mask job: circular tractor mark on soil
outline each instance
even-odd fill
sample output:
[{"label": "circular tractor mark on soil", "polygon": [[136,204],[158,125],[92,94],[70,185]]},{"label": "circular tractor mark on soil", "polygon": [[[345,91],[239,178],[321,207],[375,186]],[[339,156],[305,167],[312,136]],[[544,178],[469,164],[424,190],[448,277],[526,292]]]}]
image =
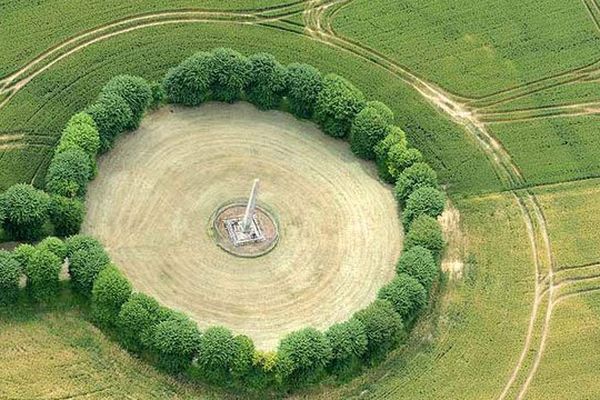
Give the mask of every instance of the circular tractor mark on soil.
[{"label": "circular tractor mark on soil", "polygon": [[[260,349],[273,349],[286,333],[309,326],[321,329],[348,318],[373,300],[379,288],[394,277],[394,264],[401,251],[402,231],[397,214],[397,206],[389,187],[378,182],[374,165],[359,160],[350,152],[347,143],[325,136],[312,123],[300,121],[289,114],[277,111],[261,112],[246,103],[226,104],[210,103],[197,108],[166,107],[148,116],[138,131],[123,137],[112,151],[100,160],[98,177],[90,184],[87,202],[88,211],[83,231],[98,238],[104,243],[112,257],[138,290],[154,296],[164,304],[187,313],[203,328],[213,325],[223,325],[250,336]],[[209,222],[215,210],[232,199],[248,199],[249,183],[260,176],[260,203],[266,204],[279,224],[279,242],[271,252],[258,258],[240,258],[224,252],[213,241]]]}]

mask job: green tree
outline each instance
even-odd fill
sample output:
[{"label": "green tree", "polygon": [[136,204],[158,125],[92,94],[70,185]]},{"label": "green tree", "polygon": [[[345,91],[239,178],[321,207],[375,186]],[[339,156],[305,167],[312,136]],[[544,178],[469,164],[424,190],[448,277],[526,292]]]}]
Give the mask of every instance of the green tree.
[{"label": "green tree", "polygon": [[366,308],[357,312],[353,317],[358,320],[363,324],[368,340],[367,351],[365,355],[372,358],[377,357],[385,353],[395,344],[402,333],[404,328],[401,317],[394,309],[391,303],[387,301],[378,299],[373,302]]},{"label": "green tree", "polygon": [[256,350],[252,339],[244,335],[236,335],[234,339],[236,347],[236,352],[233,360],[231,369],[234,377],[238,379],[244,379],[250,374],[253,368],[255,351]]},{"label": "green tree", "polygon": [[395,195],[400,204],[404,205],[405,202],[414,191],[422,187],[437,187],[438,183],[437,179],[437,175],[433,169],[426,163],[416,163],[403,171],[398,178],[395,188]]},{"label": "green tree", "polygon": [[363,324],[357,319],[350,319],[350,320],[332,325],[326,332],[325,335],[331,345],[332,353],[330,363],[335,371],[339,371],[349,367],[353,363],[362,357],[367,350],[368,340]]},{"label": "green tree", "polygon": [[67,250],[66,243],[58,237],[54,237],[50,236],[51,237],[47,237],[39,243],[37,247],[41,249],[47,249],[58,257],[61,261],[65,260],[67,254]]},{"label": "green tree", "polygon": [[42,248],[36,250],[29,259],[25,269],[25,274],[27,278],[26,288],[30,296],[34,301],[41,302],[49,301],[57,295],[59,287],[59,275],[61,268],[62,262],[57,256],[47,249]]},{"label": "green tree", "polygon": [[396,178],[390,174],[389,167],[389,152],[392,147],[397,145],[403,148],[407,148],[407,141],[405,132],[401,129],[395,126],[391,126],[387,128],[389,132],[385,138],[376,145],[374,149],[379,177],[385,182],[390,183],[394,183]]},{"label": "green tree", "polygon": [[6,233],[15,240],[35,240],[41,236],[43,226],[48,217],[49,196],[44,192],[39,190],[28,184],[15,184],[0,195],[0,208],[4,214],[3,227]]},{"label": "green tree", "polygon": [[126,127],[127,131],[137,129],[146,110],[149,106],[152,100],[152,91],[147,81],[141,77],[128,75],[119,75],[112,78],[104,87],[101,91],[102,95],[114,95],[122,97],[128,105],[132,113],[132,117],[129,123]]},{"label": "green tree", "polygon": [[21,267],[19,263],[12,254],[6,251],[0,250],[0,305],[7,305],[15,302],[18,297],[19,287],[19,283],[21,276]]},{"label": "green tree", "polygon": [[95,103],[88,107],[85,112],[91,115],[98,129],[100,140],[100,152],[104,153],[111,148],[116,138],[129,127],[133,125],[133,114],[131,109],[126,101],[122,97],[112,93],[106,93],[99,96]]},{"label": "green tree", "polygon": [[420,151],[413,148],[408,148],[404,145],[400,144],[396,144],[389,149],[387,159],[389,175],[395,179],[399,177],[403,171],[413,165],[422,161],[422,155]]},{"label": "green tree", "polygon": [[387,112],[383,110],[383,106],[387,108],[387,111],[392,112],[382,103],[377,107],[368,105],[356,115],[352,123],[350,134],[350,147],[353,153],[361,158],[369,160],[375,159],[376,155],[375,149],[376,145],[386,137],[389,132],[390,125],[389,122],[389,116]]},{"label": "green tree", "polygon": [[400,273],[390,282],[381,288],[378,293],[378,298],[389,301],[392,305],[394,309],[402,319],[403,321],[407,321],[411,319],[426,305],[427,299],[427,294],[425,288],[413,277],[404,273]]},{"label": "green tree", "polygon": [[166,96],[166,92],[161,82],[150,82],[150,88],[152,95],[152,99],[149,108],[154,109],[158,108],[165,100]]},{"label": "green tree", "polygon": [[436,259],[439,260],[444,246],[444,241],[440,225],[435,218],[425,215],[421,215],[414,220],[410,227],[405,239],[405,249],[408,250],[416,246],[420,246],[430,250]]},{"label": "green tree", "polygon": [[209,382],[225,386],[231,380],[231,371],[237,356],[238,346],[231,331],[223,327],[218,326],[207,328],[201,337],[199,341],[197,362],[202,374]]},{"label": "green tree", "polygon": [[160,322],[160,304],[153,298],[141,293],[134,293],[129,298],[122,306],[116,321],[120,339],[126,348],[132,351],[139,352],[150,345],[154,328]]},{"label": "green tree", "polygon": [[426,248],[419,246],[415,246],[403,252],[397,263],[396,270],[398,274],[405,273],[416,278],[429,292],[434,282],[439,278],[439,268],[431,251]]},{"label": "green tree", "polygon": [[18,264],[22,273],[24,273],[26,267],[29,263],[33,255],[37,251],[36,247],[30,244],[19,244],[12,253],[13,257]]},{"label": "green tree", "polygon": [[85,216],[85,207],[83,202],[77,198],[68,198],[63,196],[53,195],[50,197],[49,210],[49,216],[54,228],[54,232],[57,236],[64,237],[76,234],[79,231]]},{"label": "green tree", "polygon": [[427,215],[435,218],[442,214],[446,200],[444,193],[437,189],[432,187],[425,186],[417,189],[407,198],[406,205],[402,211],[403,215],[403,222],[405,229],[409,228],[414,219],[421,215]]},{"label": "green tree", "polygon": [[93,284],[92,295],[92,314],[98,323],[103,326],[108,327],[115,326],[121,307],[130,297],[132,290],[132,285],[118,269],[113,265],[109,265],[100,272]]},{"label": "green tree", "polygon": [[319,70],[309,64],[293,63],[286,67],[286,77],[287,97],[291,112],[301,118],[308,118],[312,117],[314,110],[314,106],[319,94],[323,87],[323,78]]},{"label": "green tree", "polygon": [[89,296],[92,292],[93,284],[100,272],[110,264],[110,258],[104,249],[100,246],[96,246],[91,248],[78,250],[69,255],[69,272],[71,279],[71,284],[76,291],[85,296]]},{"label": "green tree", "polygon": [[80,112],[71,117],[63,131],[59,142],[54,154],[58,154],[73,149],[81,149],[94,160],[100,148],[100,136],[93,118],[88,114],[84,112]]},{"label": "green tree", "polygon": [[46,177],[46,189],[49,193],[59,195],[70,198],[84,196],[87,190],[87,184],[92,177],[93,169],[88,155],[82,149],[72,149],[55,155],[52,159]]},{"label": "green tree", "polygon": [[258,108],[263,110],[275,108],[279,106],[285,93],[286,86],[286,69],[277,61],[273,55],[266,53],[257,53],[248,57],[250,64],[250,75],[245,90],[248,100],[257,106]]},{"label": "green tree", "polygon": [[325,133],[331,136],[341,138],[345,137],[349,134],[354,117],[366,106],[366,102],[361,91],[345,79],[335,74],[327,74],[323,80],[323,87],[318,96],[315,107],[315,119],[320,125]]},{"label": "green tree", "polygon": [[96,239],[90,236],[81,234],[77,234],[72,236],[71,236],[66,239],[67,251],[67,257],[71,257],[76,251],[81,250],[93,250],[97,248],[103,249],[102,244]]},{"label": "green tree", "polygon": [[384,120],[386,125],[392,125],[394,122],[394,114],[390,108],[384,103],[380,101],[368,101],[365,106],[376,109],[380,115]]},{"label": "green tree", "polygon": [[281,340],[277,351],[279,363],[282,367],[282,370],[285,381],[292,385],[301,384],[319,379],[322,375],[331,355],[331,348],[327,339],[324,334],[313,328],[304,328],[304,329],[290,333]]},{"label": "green tree", "polygon": [[158,365],[162,368],[172,373],[182,372],[188,368],[191,364],[198,351],[201,335],[195,323],[188,318],[182,315],[178,315],[177,317],[168,319],[161,322],[156,325],[153,331],[152,342],[152,350],[157,357]]},{"label": "green tree", "polygon": [[211,83],[212,99],[219,101],[232,103],[240,99],[244,88],[247,84],[250,77],[250,73],[251,65],[247,57],[234,50],[227,48],[218,48],[213,51],[213,62]]},{"label": "green tree", "polygon": [[170,102],[190,106],[197,106],[209,99],[212,82],[214,60],[212,54],[207,52],[198,52],[185,60],[176,67],[169,70],[163,82],[163,87],[165,91],[167,98]]}]

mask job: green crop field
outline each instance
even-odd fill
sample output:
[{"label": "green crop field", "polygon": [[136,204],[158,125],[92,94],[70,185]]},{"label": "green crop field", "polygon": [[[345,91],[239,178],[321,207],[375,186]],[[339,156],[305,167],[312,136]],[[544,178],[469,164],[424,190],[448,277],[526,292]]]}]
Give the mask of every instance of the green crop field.
[{"label": "green crop field", "polygon": [[[448,242],[442,261],[445,272],[436,296],[416,323],[407,342],[359,374],[340,380],[327,379],[319,385],[267,396],[306,399],[600,399],[599,373],[600,329],[600,129],[600,0],[543,0],[536,2],[509,0],[233,0],[229,1],[99,0],[0,0],[0,195],[13,184],[25,182],[43,188],[48,165],[68,118],[90,105],[108,80],[119,74],[138,75],[150,81],[160,81],[168,70],[198,51],[227,46],[247,55],[262,51],[272,53],[281,63],[304,62],[348,78],[370,99],[385,102],[395,114],[394,123],[406,131],[407,137],[435,170],[456,214],[440,218]],[[218,389],[161,372],[145,360],[123,350],[116,338],[96,328],[90,319],[88,306],[63,286],[59,300],[39,307],[25,302],[14,307],[0,307],[0,399],[114,398],[201,399],[237,398],[245,394]],[[0,227],[0,249],[11,239]]]}]

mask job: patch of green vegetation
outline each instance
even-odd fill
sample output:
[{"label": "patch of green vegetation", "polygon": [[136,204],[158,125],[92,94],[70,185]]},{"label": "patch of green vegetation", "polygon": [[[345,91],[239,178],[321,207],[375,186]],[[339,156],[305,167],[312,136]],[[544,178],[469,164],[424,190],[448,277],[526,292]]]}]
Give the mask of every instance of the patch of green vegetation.
[{"label": "patch of green vegetation", "polygon": [[592,293],[579,298],[572,298],[560,303],[555,308],[546,349],[538,371],[531,384],[527,398],[532,399],[566,398],[571,399],[588,399],[597,398],[600,393],[600,386],[594,366],[600,364],[600,356],[597,352],[589,350],[600,347],[600,294]]},{"label": "patch of green vegetation", "polygon": [[465,265],[464,280],[447,282],[447,297],[441,301],[438,312],[443,316],[435,326],[424,324],[415,328],[421,335],[418,340],[399,350],[382,365],[334,392],[323,392],[318,398],[352,398],[365,390],[367,399],[477,399],[497,397],[518,359],[524,340],[533,297],[534,274],[525,226],[514,198],[509,195],[494,195],[483,198],[458,201],[457,205],[461,211],[462,226],[468,245],[466,251],[471,255],[469,264]]},{"label": "patch of green vegetation", "polygon": [[546,0],[528,4],[517,0],[485,0],[479,1],[449,0],[403,0],[399,1],[375,0],[356,0],[335,15],[334,26],[338,32],[385,54],[404,66],[453,91],[466,96],[481,96],[588,64],[597,60],[600,55],[600,36],[583,3],[560,0]]},{"label": "patch of green vegetation", "polygon": [[190,0],[136,0],[124,2],[116,0],[94,0],[85,2],[64,0],[54,1],[43,0],[35,2],[21,1],[0,2],[0,13],[2,20],[0,27],[0,35],[3,39],[0,43],[0,78],[14,72],[25,62],[36,57],[40,53],[80,32],[98,27],[117,20],[136,15],[161,12],[168,10],[258,10],[279,5],[294,3],[294,0],[205,0],[201,2]]},{"label": "patch of green vegetation", "polygon": [[497,136],[506,148],[522,171],[527,182],[531,184],[544,184],[579,179],[596,177],[600,176],[600,161],[598,157],[598,148],[600,148],[600,137],[598,133],[598,120],[593,116],[582,116],[578,117],[567,117],[540,119],[518,122],[497,124],[490,126],[490,131]]},{"label": "patch of green vegetation", "polygon": [[554,255],[559,268],[600,262],[600,233],[597,228],[600,224],[600,205],[598,201],[600,190],[598,179],[568,184],[563,184],[537,189],[536,193],[546,216]]},{"label": "patch of green vegetation", "polygon": [[[441,182],[448,184],[451,192],[458,193],[500,190],[500,184],[485,156],[466,132],[433,109],[414,91],[387,71],[355,57],[344,51],[334,49],[294,33],[258,26],[249,26],[180,24],[147,28],[124,34],[95,44],[54,65],[21,90],[0,113],[0,130],[21,129],[36,135],[57,137],[71,115],[87,106],[111,77],[122,73],[142,76],[148,80],[160,79],[168,69],[196,51],[227,45],[246,53],[269,51],[285,64],[296,61],[312,63],[323,72],[335,72],[346,77],[360,88],[368,98],[380,100],[390,105],[396,115],[396,124],[405,129],[411,142],[422,151],[426,160],[439,172]],[[0,158],[0,167],[7,175],[14,174],[25,180],[33,178],[31,172],[16,170],[12,162],[5,162]],[[1,181],[2,187],[9,186]]]}]

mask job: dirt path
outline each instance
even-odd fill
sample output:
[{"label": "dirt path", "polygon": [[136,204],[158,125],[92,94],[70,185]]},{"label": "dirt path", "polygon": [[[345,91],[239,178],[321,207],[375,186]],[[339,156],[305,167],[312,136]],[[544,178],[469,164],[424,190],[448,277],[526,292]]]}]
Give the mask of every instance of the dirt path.
[{"label": "dirt path", "polygon": [[[165,108],[145,118],[141,129],[125,137],[99,164],[99,175],[90,185],[87,201],[88,212],[83,231],[99,238],[106,246],[112,257],[138,290],[157,297],[160,301],[193,317],[202,329],[211,325],[224,325],[252,337],[259,348],[272,350],[285,333],[308,326],[324,330],[334,323],[345,320],[374,299],[378,289],[395,276],[395,263],[401,251],[402,231],[397,215],[397,206],[389,187],[379,183],[373,164],[357,160],[349,150],[347,143],[327,137],[311,123],[299,121],[286,112],[261,112],[245,102],[232,105],[209,103],[197,108]],[[256,259],[235,257],[218,248],[209,235],[209,221],[213,212],[226,201],[246,196],[254,177],[261,178],[260,200],[273,210],[280,223],[280,242],[271,253]]]}]

